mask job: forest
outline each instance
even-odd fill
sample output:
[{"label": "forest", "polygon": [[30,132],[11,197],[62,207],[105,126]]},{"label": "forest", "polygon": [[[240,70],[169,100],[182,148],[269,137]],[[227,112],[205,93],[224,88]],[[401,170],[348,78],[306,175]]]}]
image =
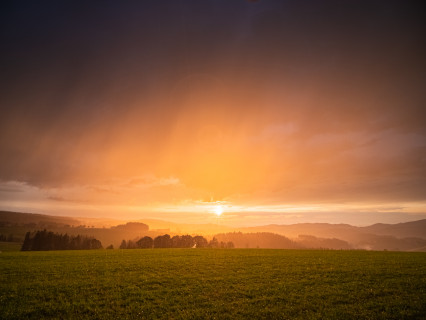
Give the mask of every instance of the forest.
[{"label": "forest", "polygon": [[126,249],[149,248],[234,248],[234,243],[231,241],[223,242],[225,241],[218,241],[214,236],[212,240],[208,241],[202,236],[198,235],[194,237],[190,235],[176,235],[172,237],[168,234],[159,236],[155,237],[154,239],[148,236],[145,236],[140,239],[136,241],[129,240],[127,241],[123,239],[119,249]]},{"label": "forest", "polygon": [[[39,251],[62,250],[79,250],[102,249],[103,247],[100,241],[92,237],[79,235],[73,236],[72,235],[55,233],[51,231],[43,230],[41,231],[27,232],[20,251]],[[154,237],[154,239],[148,236],[141,237],[138,241],[128,240],[123,240],[119,248],[122,249],[172,248],[234,248],[233,242],[229,241],[226,242],[220,241],[214,238],[208,242],[203,236],[180,235],[176,235],[172,237],[168,234]],[[113,249],[112,244],[105,249]]]},{"label": "forest", "polygon": [[60,234],[45,230],[32,232],[27,232],[22,246],[21,251],[39,251],[62,250],[80,250],[99,249],[103,248],[100,241],[92,237],[83,236],[79,235],[75,236],[70,236],[67,234]]}]

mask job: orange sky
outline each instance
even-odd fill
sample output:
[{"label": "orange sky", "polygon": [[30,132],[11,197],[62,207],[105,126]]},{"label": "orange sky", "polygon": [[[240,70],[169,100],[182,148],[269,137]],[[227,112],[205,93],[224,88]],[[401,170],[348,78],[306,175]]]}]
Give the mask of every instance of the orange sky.
[{"label": "orange sky", "polygon": [[304,6],[291,2],[284,4],[280,1],[186,3],[183,7],[167,1],[162,5],[107,5],[100,12],[91,7],[79,7],[70,13],[67,5],[50,6],[27,14],[24,23],[21,8],[11,7],[7,15],[4,41],[8,46],[3,61],[8,61],[4,74],[8,81],[2,89],[0,131],[0,209],[65,215],[130,219],[156,218],[190,223],[216,222],[215,207],[223,206],[222,223],[233,225],[306,222],[346,222],[359,225],[377,222],[397,222],[426,218],[426,145],[424,71],[424,19],[412,4],[359,2],[357,11],[348,5],[330,6],[313,1]]}]

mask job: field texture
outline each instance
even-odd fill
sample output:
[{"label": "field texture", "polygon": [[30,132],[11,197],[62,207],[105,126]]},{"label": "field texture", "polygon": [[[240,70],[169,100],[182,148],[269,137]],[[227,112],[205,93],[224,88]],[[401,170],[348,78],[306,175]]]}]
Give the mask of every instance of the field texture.
[{"label": "field texture", "polygon": [[4,252],[0,254],[0,319],[40,318],[145,319],[167,318],[172,319],[340,319],[426,319],[426,253],[339,251],[308,251],[252,249],[230,250],[210,249],[159,249],[149,250],[137,249],[133,250],[106,250],[39,252]]}]

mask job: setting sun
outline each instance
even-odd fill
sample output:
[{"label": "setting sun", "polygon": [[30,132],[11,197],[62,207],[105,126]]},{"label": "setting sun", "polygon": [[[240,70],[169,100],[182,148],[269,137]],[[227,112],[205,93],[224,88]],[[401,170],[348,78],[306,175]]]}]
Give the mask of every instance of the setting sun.
[{"label": "setting sun", "polygon": [[215,207],[214,210],[214,211],[217,216],[221,216],[223,212],[223,209],[221,205],[219,205]]}]

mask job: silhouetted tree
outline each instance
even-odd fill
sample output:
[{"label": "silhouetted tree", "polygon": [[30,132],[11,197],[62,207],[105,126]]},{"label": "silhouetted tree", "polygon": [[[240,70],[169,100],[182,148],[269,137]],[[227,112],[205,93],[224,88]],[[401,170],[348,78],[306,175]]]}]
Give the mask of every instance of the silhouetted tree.
[{"label": "silhouetted tree", "polygon": [[81,238],[79,235],[75,237],[71,237],[70,242],[69,248],[72,250],[76,250],[76,249],[81,247]]},{"label": "silhouetted tree", "polygon": [[43,249],[41,249],[47,251],[50,250],[56,250],[55,242],[56,238],[53,232],[48,232],[46,235],[45,240],[44,238]]},{"label": "silhouetted tree", "polygon": [[191,248],[194,244],[195,243],[192,236],[190,235],[184,235],[182,236],[181,237],[181,247],[186,248]]},{"label": "silhouetted tree", "polygon": [[211,239],[208,245],[208,247],[213,248],[217,248],[219,247],[219,243],[217,239],[214,236],[212,240]]},{"label": "silhouetted tree", "polygon": [[154,240],[154,247],[157,248],[169,248],[172,246],[172,242],[170,236],[171,235],[166,234],[162,236],[157,236]]},{"label": "silhouetted tree", "polygon": [[154,243],[153,239],[150,237],[149,236],[145,236],[136,242],[138,248],[152,248]]},{"label": "silhouetted tree", "polygon": [[143,233],[149,230],[149,226],[143,223],[137,222],[129,222],[123,225],[118,225],[110,228],[113,229],[127,231],[135,231]]},{"label": "silhouetted tree", "polygon": [[127,249],[136,249],[137,247],[136,243],[134,241],[130,240],[128,240],[127,245]]},{"label": "silhouetted tree", "polygon": [[21,248],[21,251],[27,251],[31,250],[32,244],[32,239],[30,237],[30,232],[27,232],[25,236],[25,238],[23,244]]},{"label": "silhouetted tree", "polygon": [[36,231],[33,238],[31,237],[31,233],[28,231],[25,237],[24,242],[21,248],[22,251],[27,251],[31,250],[34,251],[61,250],[65,250],[70,249],[74,250],[89,249],[99,249],[103,247],[100,241],[96,239],[90,237],[77,235],[78,236],[69,237],[66,233],[65,235],[44,231]]},{"label": "silhouetted tree", "polygon": [[204,248],[208,246],[208,241],[202,236],[195,236],[194,238],[193,236],[193,241],[197,248]]},{"label": "silhouetted tree", "polygon": [[171,239],[171,247],[176,248],[189,248],[193,246],[194,245],[194,241],[191,235],[183,235],[181,236],[177,235],[172,238]]},{"label": "silhouetted tree", "polygon": [[37,231],[33,239],[33,241],[32,246],[30,250],[38,251],[43,250],[45,238],[47,233],[46,230],[42,230],[44,231]]},{"label": "silhouetted tree", "polygon": [[92,238],[87,238],[89,239],[85,240],[85,249],[101,249],[102,247],[102,245],[100,241],[96,239]]},{"label": "silhouetted tree", "polygon": [[60,250],[65,250],[69,249],[70,237],[69,238],[68,234],[63,234],[65,235],[62,235],[60,242]]},{"label": "silhouetted tree", "polygon": [[177,235],[176,235],[171,238],[171,247],[174,248],[180,248],[181,246],[181,236]]},{"label": "silhouetted tree", "polygon": [[123,239],[121,243],[119,248],[122,249],[127,249],[127,242]]}]

